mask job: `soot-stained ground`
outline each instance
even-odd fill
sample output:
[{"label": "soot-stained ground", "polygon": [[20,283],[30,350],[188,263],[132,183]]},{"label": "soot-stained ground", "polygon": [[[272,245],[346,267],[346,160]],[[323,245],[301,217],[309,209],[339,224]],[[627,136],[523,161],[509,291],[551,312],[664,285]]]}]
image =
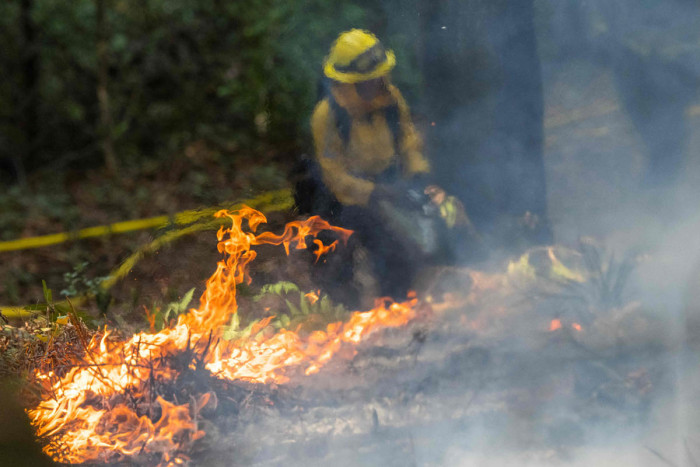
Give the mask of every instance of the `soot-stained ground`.
[{"label": "soot-stained ground", "polygon": [[[240,412],[227,433],[220,432],[201,459],[202,465],[322,465],[415,466],[594,465],[696,465],[700,448],[697,409],[697,353],[686,345],[684,309],[693,308],[681,297],[694,280],[687,273],[691,268],[674,268],[678,248],[690,264],[698,254],[697,244],[676,242],[695,232],[692,200],[699,167],[694,155],[700,148],[698,102],[689,102],[685,117],[692,130],[686,145],[686,168],[677,185],[663,194],[644,190],[643,174],[648,160],[647,149],[619,98],[611,69],[591,62],[574,60],[563,63],[544,64],[546,163],[549,209],[557,242],[571,245],[581,236],[593,236],[619,257],[632,250],[641,253],[622,302],[604,309],[590,304],[582,317],[575,299],[535,293],[529,288],[491,290],[475,302],[455,304],[405,328],[384,332],[360,348],[354,359],[337,361],[318,374],[280,389],[278,404]],[[456,294],[475,286],[466,279]],[[551,320],[560,318],[561,328],[551,331]],[[571,326],[582,323],[581,332]]]},{"label": "soot-stained ground", "polygon": [[[535,277],[513,267],[508,273],[488,275],[474,272],[469,286],[452,294],[450,304],[436,304],[435,311],[404,327],[380,332],[361,345],[353,358],[337,358],[316,375],[292,379],[291,383],[275,387],[272,399],[246,405],[234,414],[221,410],[209,422],[220,428],[210,433],[195,458],[197,465],[367,465],[567,465],[587,459],[593,446],[599,451],[615,448],[618,455],[634,456],[637,465],[655,465],[653,450],[665,451],[650,428],[660,423],[671,423],[672,414],[658,411],[664,401],[678,394],[676,369],[684,354],[667,324],[637,302],[618,307],[605,307],[580,295],[578,300],[560,292],[564,286],[544,277]],[[621,458],[609,452],[599,460],[612,464]],[[270,392],[268,386],[248,387],[252,394]],[[563,327],[552,330],[551,321],[558,318]]]}]

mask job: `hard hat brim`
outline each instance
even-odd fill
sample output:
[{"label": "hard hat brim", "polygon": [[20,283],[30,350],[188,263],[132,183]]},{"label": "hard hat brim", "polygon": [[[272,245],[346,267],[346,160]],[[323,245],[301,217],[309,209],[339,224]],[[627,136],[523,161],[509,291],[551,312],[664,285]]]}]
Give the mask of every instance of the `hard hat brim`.
[{"label": "hard hat brim", "polygon": [[378,78],[387,75],[394,67],[396,63],[396,58],[392,50],[386,50],[385,60],[369,73],[349,72],[342,72],[337,70],[332,63],[326,61],[324,68],[324,74],[331,79],[343,83],[352,84]]}]

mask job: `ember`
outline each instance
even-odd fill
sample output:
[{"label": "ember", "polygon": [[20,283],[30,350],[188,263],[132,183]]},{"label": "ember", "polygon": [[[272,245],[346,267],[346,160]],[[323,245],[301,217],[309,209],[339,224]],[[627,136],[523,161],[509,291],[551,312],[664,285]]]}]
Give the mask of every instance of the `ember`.
[{"label": "ember", "polygon": [[555,319],[551,321],[549,330],[552,331],[554,331],[562,328],[562,325],[560,320],[559,319]]},{"label": "ember", "polygon": [[[232,228],[221,228],[217,234],[219,252],[226,254],[207,283],[199,307],[181,315],[174,326],[157,333],[139,333],[128,339],[119,339],[112,330],[106,328],[85,345],[84,355],[63,375],[53,370],[36,372],[35,376],[45,390],[42,402],[28,412],[38,435],[47,441],[45,451],[56,461],[68,463],[121,461],[130,457],[149,455],[162,465],[177,465],[188,461],[184,452],[205,433],[198,428],[197,419],[200,410],[210,402],[212,394],[204,393],[186,402],[165,399],[154,394],[153,385],[176,380],[179,376],[175,362],[185,356],[192,370],[207,371],[216,378],[254,383],[284,383],[290,381],[292,374],[314,374],[341,350],[360,342],[375,330],[403,325],[415,317],[415,297],[403,303],[380,299],[373,310],[353,314],[347,323],[339,322],[328,325],[325,331],[315,331],[307,335],[284,329],[268,337],[258,333],[255,339],[223,340],[221,329],[237,311],[236,286],[251,281],[246,269],[256,256],[253,246],[264,244],[283,245],[287,254],[292,243],[298,249],[306,249],[305,237],[317,235],[321,230],[331,230],[345,243],[352,232],[333,226],[316,216],[288,224],[281,236],[270,233],[254,234],[258,226],[267,221],[263,214],[250,208],[244,208],[234,213],[219,211],[217,217],[230,217]],[[315,238],[317,256],[335,248],[335,242],[327,247]],[[272,317],[258,323],[256,331],[266,327]],[[244,220],[251,232],[243,232]]]},{"label": "ember", "polygon": [[[560,319],[552,319],[549,326],[549,331],[551,332],[559,330],[563,328],[563,327],[562,323]],[[576,330],[574,331],[580,332],[583,330],[582,326],[578,323],[574,322],[570,324],[571,329]]]}]

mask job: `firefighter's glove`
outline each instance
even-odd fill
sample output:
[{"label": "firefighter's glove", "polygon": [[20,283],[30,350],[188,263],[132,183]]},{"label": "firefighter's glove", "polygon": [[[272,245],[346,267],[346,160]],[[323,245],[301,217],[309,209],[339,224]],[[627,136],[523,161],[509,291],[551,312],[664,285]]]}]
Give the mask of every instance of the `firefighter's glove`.
[{"label": "firefighter's glove", "polygon": [[448,228],[452,228],[457,225],[466,224],[468,223],[468,218],[461,202],[456,197],[447,195],[445,191],[440,187],[435,185],[431,185],[425,188],[425,193],[439,210],[439,215],[445,222]]}]

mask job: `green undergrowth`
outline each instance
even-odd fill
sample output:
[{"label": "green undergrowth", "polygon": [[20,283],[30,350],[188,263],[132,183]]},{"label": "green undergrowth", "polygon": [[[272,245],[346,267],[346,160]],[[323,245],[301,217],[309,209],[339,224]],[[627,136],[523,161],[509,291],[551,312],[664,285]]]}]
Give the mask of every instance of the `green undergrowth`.
[{"label": "green undergrowth", "polygon": [[[349,314],[348,310],[341,304],[334,303],[329,296],[319,291],[311,291],[305,292],[297,285],[288,281],[281,281],[271,284],[264,285],[257,295],[253,296],[249,306],[254,306],[254,310],[241,309],[239,313],[233,315],[229,324],[225,327],[223,337],[228,340],[255,339],[267,333],[282,329],[306,332],[325,329],[328,324],[344,320]],[[266,315],[261,318],[254,318],[262,312]]]}]

